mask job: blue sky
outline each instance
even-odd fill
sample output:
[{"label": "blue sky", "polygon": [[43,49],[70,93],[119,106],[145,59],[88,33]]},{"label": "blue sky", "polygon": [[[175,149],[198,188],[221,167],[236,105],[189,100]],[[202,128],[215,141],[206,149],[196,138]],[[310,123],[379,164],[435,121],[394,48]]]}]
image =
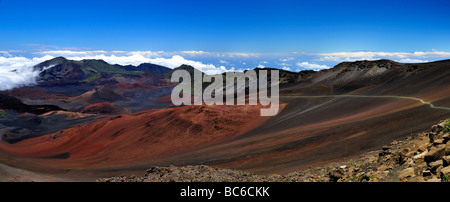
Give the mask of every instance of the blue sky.
[{"label": "blue sky", "polygon": [[69,0],[65,1],[43,0],[36,1],[24,0],[3,0],[0,4],[0,44],[2,49],[33,49],[47,47],[90,49],[96,50],[153,51],[181,51],[190,50],[220,52],[256,52],[263,53],[286,52],[314,52],[372,51],[399,52],[428,51],[434,49],[442,51],[450,51],[450,3],[443,1],[402,1],[398,0],[384,1],[322,1],[244,0],[239,1],[231,0],[183,0],[146,1],[130,0],[125,1],[109,0]]},{"label": "blue sky", "polygon": [[[33,82],[32,76],[37,73],[28,71],[33,65],[53,57],[62,56],[72,59],[102,59],[108,62],[118,64],[137,64],[149,62],[167,66],[173,68],[183,64],[189,64],[212,74],[227,71],[248,69],[264,66],[296,71],[307,69],[318,70],[332,67],[340,62],[360,60],[391,59],[402,62],[425,62],[450,58],[450,1],[380,0],[354,1],[350,0],[328,1],[321,0],[309,1],[265,0],[169,0],[147,1],[129,0],[125,1],[111,0],[68,0],[64,1],[48,0],[0,0],[0,82],[19,83]],[[15,73],[26,72],[28,76],[23,78]]]}]

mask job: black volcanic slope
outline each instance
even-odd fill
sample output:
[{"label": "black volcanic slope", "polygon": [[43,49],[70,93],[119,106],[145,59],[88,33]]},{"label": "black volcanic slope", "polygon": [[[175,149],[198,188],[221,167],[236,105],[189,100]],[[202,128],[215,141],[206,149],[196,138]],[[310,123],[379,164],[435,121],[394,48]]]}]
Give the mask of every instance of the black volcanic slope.
[{"label": "black volcanic slope", "polygon": [[58,110],[63,110],[63,109],[57,106],[53,105],[29,105],[25,104],[17,98],[2,94],[0,94],[0,109],[4,109],[13,110],[20,113],[24,113],[26,112],[36,114],[43,114],[47,112]]}]

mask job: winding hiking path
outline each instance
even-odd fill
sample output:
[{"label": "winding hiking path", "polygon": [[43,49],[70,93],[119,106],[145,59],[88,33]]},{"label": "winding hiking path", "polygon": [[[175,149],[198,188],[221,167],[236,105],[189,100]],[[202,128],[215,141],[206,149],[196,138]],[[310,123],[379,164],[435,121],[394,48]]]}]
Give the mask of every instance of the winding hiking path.
[{"label": "winding hiking path", "polygon": [[422,99],[414,97],[404,96],[384,95],[380,96],[360,95],[324,95],[308,96],[298,95],[294,95],[292,96],[281,96],[279,97],[286,98],[337,98],[341,97],[360,98],[391,98],[402,99],[415,100],[421,102],[422,104],[430,106],[432,108],[436,109],[449,110],[450,112],[450,107],[448,107],[434,106],[431,102],[427,102]]}]

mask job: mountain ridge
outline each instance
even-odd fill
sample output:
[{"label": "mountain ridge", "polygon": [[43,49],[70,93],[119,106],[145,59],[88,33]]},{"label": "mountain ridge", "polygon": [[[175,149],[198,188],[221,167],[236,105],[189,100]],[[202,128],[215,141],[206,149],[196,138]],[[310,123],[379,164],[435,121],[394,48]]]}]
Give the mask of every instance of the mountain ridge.
[{"label": "mountain ridge", "polygon": [[37,79],[38,84],[55,84],[60,83],[67,84],[72,83],[89,82],[97,80],[106,79],[119,75],[131,77],[135,77],[145,73],[152,73],[158,75],[162,75],[170,71],[169,68],[149,63],[143,63],[137,66],[128,65],[124,66],[116,64],[110,64],[104,61],[104,60],[88,59],[76,61],[77,60],[69,60],[63,57],[58,57],[43,62],[33,67],[35,70],[40,71],[39,77]]},{"label": "mountain ridge", "polygon": [[[185,65],[172,69],[159,65],[148,63],[143,63],[137,66],[127,65],[110,64],[102,60],[92,59],[88,59],[77,61],[73,60],[69,60],[63,57],[58,57],[45,61],[35,66],[34,69],[41,71],[37,80],[38,83],[66,83],[89,82],[110,77],[115,75],[138,76],[143,73],[152,73],[158,75],[163,75],[168,81],[175,70],[187,70],[192,76],[194,71],[201,71],[191,66]],[[349,77],[350,74],[359,74],[357,75],[351,75],[357,79],[362,79],[360,77],[373,77],[381,74],[392,67],[395,69],[402,67],[404,72],[415,72],[423,70],[417,67],[432,63],[448,63],[450,60],[445,60],[423,63],[401,63],[387,59],[380,59],[378,60],[364,60],[349,62],[342,62],[331,68],[317,71],[311,70],[302,70],[298,72],[294,72],[275,68],[267,67],[262,68],[258,67],[254,68],[255,71],[266,70],[280,70],[280,83],[295,83],[301,81],[307,81],[320,82],[330,80],[339,80],[344,77]]]}]

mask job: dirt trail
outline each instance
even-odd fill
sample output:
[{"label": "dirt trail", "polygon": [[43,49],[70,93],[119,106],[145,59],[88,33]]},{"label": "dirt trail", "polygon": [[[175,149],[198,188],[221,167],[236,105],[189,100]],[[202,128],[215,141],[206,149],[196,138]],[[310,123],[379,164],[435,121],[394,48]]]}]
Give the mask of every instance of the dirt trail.
[{"label": "dirt trail", "polygon": [[402,99],[415,100],[421,102],[422,104],[430,106],[432,108],[436,109],[449,110],[450,112],[450,107],[446,107],[436,106],[430,102],[425,101],[422,99],[414,97],[404,96],[385,95],[381,96],[360,95],[325,95],[307,96],[303,96],[297,95],[299,96],[279,96],[282,98],[338,98],[342,97],[359,98],[393,98]]}]

